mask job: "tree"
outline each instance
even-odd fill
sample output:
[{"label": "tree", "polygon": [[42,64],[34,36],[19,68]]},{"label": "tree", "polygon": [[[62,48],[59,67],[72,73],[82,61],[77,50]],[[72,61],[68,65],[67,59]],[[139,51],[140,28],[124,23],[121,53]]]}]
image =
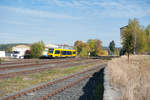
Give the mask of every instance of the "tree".
[{"label": "tree", "polygon": [[118,56],[119,54],[119,49],[117,48],[115,48],[114,53],[114,55]]},{"label": "tree", "polygon": [[101,46],[102,42],[98,39],[90,39],[86,42],[89,44],[90,50],[90,55],[93,56],[99,56],[101,52],[102,48],[102,44]]},{"label": "tree", "polygon": [[102,42],[100,40],[96,39],[95,40],[95,45],[94,50],[95,48],[95,54],[96,56],[100,56],[101,54],[102,48],[102,44],[101,46]]},{"label": "tree", "polygon": [[96,39],[89,39],[85,44],[84,42],[77,40],[74,44],[74,48],[77,50],[78,54],[78,55],[83,56],[88,56],[89,52],[91,54],[89,55],[96,56],[97,56],[101,54],[102,48],[101,44],[102,42],[100,40]]},{"label": "tree", "polygon": [[129,19],[128,29],[129,27],[130,29],[130,33],[132,33],[134,38],[134,42],[133,40],[134,44],[134,51],[133,52],[134,54],[139,53],[139,54],[142,53],[146,52],[147,48],[146,36],[144,30],[139,24],[138,20],[135,18],[133,20]]},{"label": "tree", "polygon": [[146,39],[149,52],[150,50],[150,24],[146,27],[145,31],[147,39],[146,37]]},{"label": "tree", "polygon": [[134,50],[133,53],[135,54],[136,53],[136,49],[137,45],[136,47],[137,43],[136,45],[137,39],[137,31],[139,28],[139,23],[137,19],[135,17],[133,20],[129,19],[128,29],[129,27],[130,29],[130,34],[132,34],[134,39],[133,43],[134,45],[133,46]]},{"label": "tree", "polygon": [[82,47],[81,51],[79,55],[82,57],[88,56],[89,50],[89,45],[86,43],[82,43]]},{"label": "tree", "polygon": [[[127,28],[126,26],[123,32],[125,34],[121,36],[123,37],[121,38],[125,38],[122,36],[125,36],[129,38],[129,41],[131,38],[132,40],[132,43],[131,42],[131,41],[128,42],[130,42],[129,44],[125,44],[127,45],[131,44],[130,46],[132,45],[132,47],[131,46],[130,48],[132,48],[131,51],[133,48],[132,54],[133,53],[134,54],[138,54],[145,53],[147,50],[147,42],[146,35],[144,30],[139,24],[138,20],[135,18],[133,20],[129,19],[129,25],[128,23]],[[126,50],[124,51],[129,52],[130,50],[129,51],[127,48],[126,49],[128,50]],[[122,45],[124,46],[122,47],[127,47],[129,46]],[[123,44],[124,44],[125,41],[123,41]]]},{"label": "tree", "polygon": [[121,37],[122,41],[123,49],[125,49],[125,50],[128,54],[128,63],[129,61],[129,57],[130,53],[133,53],[134,47],[134,36],[132,32],[132,27],[131,29],[129,25],[127,28],[126,26],[123,30],[123,34],[122,32]]},{"label": "tree", "polygon": [[112,55],[114,55],[115,48],[115,44],[114,40],[110,42],[109,47],[110,50]]},{"label": "tree", "polygon": [[77,54],[81,54],[80,53],[82,49],[82,46],[83,42],[79,40],[78,40],[74,43],[74,47],[77,51]]},{"label": "tree", "polygon": [[38,41],[40,42],[37,42],[33,44],[32,43],[31,50],[31,55],[33,58],[37,58],[42,56],[43,51],[45,50],[45,46],[43,41]]},{"label": "tree", "polygon": [[94,39],[90,39],[86,42],[89,44],[90,50],[90,54],[91,56],[95,56],[96,55],[95,50],[95,40]]},{"label": "tree", "polygon": [[74,48],[77,50],[77,54],[81,56],[88,56],[89,51],[90,53],[90,48],[88,43],[85,43],[81,41],[77,40],[74,44]]},{"label": "tree", "polygon": [[138,33],[137,34],[137,39],[136,43],[137,41],[136,46],[137,44],[136,49],[137,53],[142,54],[140,53],[145,53],[147,50],[148,46],[147,42],[146,35],[143,29],[140,29]]}]

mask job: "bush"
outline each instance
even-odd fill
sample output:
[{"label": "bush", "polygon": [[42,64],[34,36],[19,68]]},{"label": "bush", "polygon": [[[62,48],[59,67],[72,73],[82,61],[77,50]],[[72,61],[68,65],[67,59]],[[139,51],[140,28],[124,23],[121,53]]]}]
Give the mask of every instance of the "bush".
[{"label": "bush", "polygon": [[101,50],[98,56],[108,56],[108,55],[107,51]]},{"label": "bush", "polygon": [[0,58],[0,65],[4,60],[4,58]]},{"label": "bush", "polygon": [[0,58],[0,65],[2,62],[2,58]]},{"label": "bush", "polygon": [[85,47],[83,47],[79,55],[82,57],[84,57],[88,56],[88,49]]},{"label": "bush", "polygon": [[31,47],[31,57],[34,58],[38,58],[42,56],[42,52],[44,51],[45,47],[44,43],[42,42],[44,41],[40,41],[36,43],[34,43]]}]

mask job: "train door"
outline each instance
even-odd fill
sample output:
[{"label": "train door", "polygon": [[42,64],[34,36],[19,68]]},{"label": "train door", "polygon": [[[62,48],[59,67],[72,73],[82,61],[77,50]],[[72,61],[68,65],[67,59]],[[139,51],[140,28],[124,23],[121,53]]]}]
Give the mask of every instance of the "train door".
[{"label": "train door", "polygon": [[76,51],[73,51],[72,54],[73,57],[77,56],[76,55]]},{"label": "train door", "polygon": [[64,57],[68,56],[66,55],[66,51],[64,50],[61,51],[61,56]]}]

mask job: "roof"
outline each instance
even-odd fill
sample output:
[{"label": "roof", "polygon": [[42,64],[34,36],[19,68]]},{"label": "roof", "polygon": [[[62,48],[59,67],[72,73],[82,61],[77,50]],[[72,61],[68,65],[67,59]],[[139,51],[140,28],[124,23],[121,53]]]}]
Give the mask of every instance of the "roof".
[{"label": "roof", "polygon": [[30,50],[30,46],[28,45],[16,45],[18,46],[14,46],[12,49],[12,51],[16,51],[14,50],[18,49],[21,50],[19,49],[25,50],[23,49],[28,50]]},{"label": "roof", "polygon": [[58,48],[58,46],[53,44],[48,44],[44,46],[47,48]]},{"label": "roof", "polygon": [[119,29],[122,29],[126,27],[128,27],[128,25],[122,27]]},{"label": "roof", "polygon": [[18,45],[16,46],[12,47],[14,48],[30,48],[30,46],[26,45]]}]

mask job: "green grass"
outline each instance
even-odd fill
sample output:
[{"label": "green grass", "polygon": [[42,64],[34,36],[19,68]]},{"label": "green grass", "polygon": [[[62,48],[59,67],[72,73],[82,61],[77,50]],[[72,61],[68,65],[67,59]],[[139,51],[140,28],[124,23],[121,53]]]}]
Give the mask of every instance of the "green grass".
[{"label": "green grass", "polygon": [[0,58],[0,64],[4,61],[2,60],[4,59]]},{"label": "green grass", "polygon": [[5,95],[16,91],[20,91],[22,89],[29,87],[33,85],[38,84],[42,82],[46,82],[52,80],[54,80],[61,77],[66,76],[70,74],[72,74],[80,71],[81,70],[86,69],[84,68],[92,67],[90,66],[91,64],[88,65],[80,66],[74,66],[66,68],[56,68],[49,70],[38,73],[29,74],[25,75],[21,75],[7,80],[0,80],[0,97],[4,96]]}]

